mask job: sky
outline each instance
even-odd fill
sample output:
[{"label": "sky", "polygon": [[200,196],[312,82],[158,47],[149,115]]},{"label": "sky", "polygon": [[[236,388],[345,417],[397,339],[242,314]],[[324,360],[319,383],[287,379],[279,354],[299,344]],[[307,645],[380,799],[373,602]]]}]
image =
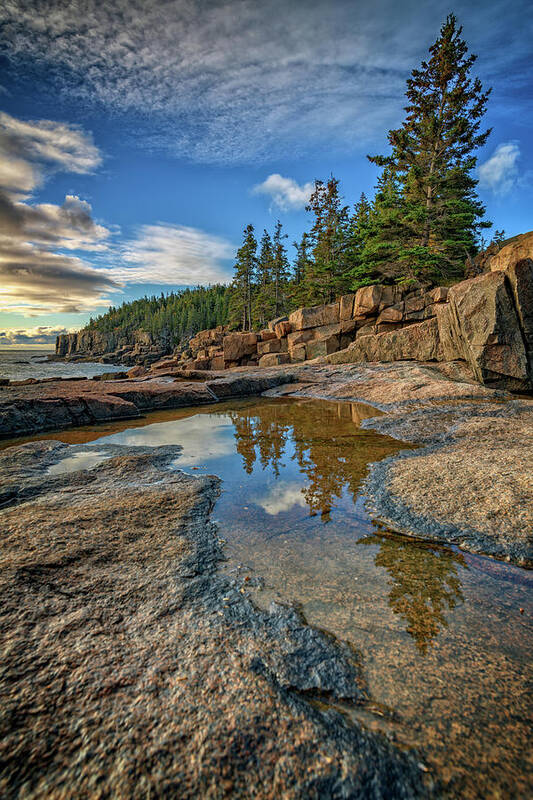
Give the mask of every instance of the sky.
[{"label": "sky", "polygon": [[305,207],[314,180],[338,176],[346,203],[353,204],[363,190],[371,196],[378,172],[365,156],[387,152],[387,131],[402,122],[406,78],[425,56],[447,14],[453,11],[463,26],[463,36],[478,58],[473,71],[492,92],[485,121],[493,131],[478,157],[479,193],[487,208],[487,218],[510,236],[533,229],[533,17],[529,0],[441,0],[291,0],[63,0],[4,0],[0,7],[0,347],[50,346],[59,332],[76,330],[109,307],[137,297],[187,286],[229,281],[244,226],[252,221],[259,236],[281,219],[290,245],[310,223]]}]

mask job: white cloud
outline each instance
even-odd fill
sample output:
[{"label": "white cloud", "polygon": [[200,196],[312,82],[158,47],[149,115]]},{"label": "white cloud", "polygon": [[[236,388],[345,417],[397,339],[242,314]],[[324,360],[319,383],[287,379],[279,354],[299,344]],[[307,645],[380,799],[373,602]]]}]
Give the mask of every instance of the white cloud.
[{"label": "white cloud", "polygon": [[254,502],[262,508],[268,515],[276,515],[282,512],[290,511],[295,505],[306,509],[307,503],[303,491],[303,486],[299,483],[283,483],[279,482],[274,484],[268,494],[261,498],[255,498]]},{"label": "white cloud", "polygon": [[284,177],[278,173],[273,173],[267,177],[265,181],[253,187],[253,194],[263,194],[272,198],[273,203],[283,210],[298,210],[304,208],[308,202],[313,190],[314,185],[311,181],[301,185],[291,178]]},{"label": "white cloud", "polygon": [[509,142],[500,144],[489,159],[479,166],[479,174],[480,186],[491,190],[498,195],[506,195],[513,189],[517,182],[519,174],[517,163],[520,157],[520,149],[517,143],[513,142]]},{"label": "white cloud", "polygon": [[109,273],[114,279],[131,283],[151,283],[171,285],[205,285],[210,283],[227,282],[231,279],[230,270],[221,263],[234,257],[235,248],[229,241],[197,229],[190,227],[160,223],[156,225],[147,225],[142,227],[137,238],[126,244],[122,250],[123,267],[115,267]]}]

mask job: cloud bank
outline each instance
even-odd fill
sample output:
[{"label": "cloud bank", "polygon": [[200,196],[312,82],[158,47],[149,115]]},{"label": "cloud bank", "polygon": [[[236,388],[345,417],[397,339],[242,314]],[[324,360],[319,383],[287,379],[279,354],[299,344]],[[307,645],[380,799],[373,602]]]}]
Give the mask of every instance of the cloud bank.
[{"label": "cloud bank", "polygon": [[90,136],[77,127],[46,120],[25,122],[2,112],[0,122],[0,310],[34,316],[52,311],[75,313],[92,309],[107,302],[107,292],[118,290],[120,284],[111,276],[89,266],[79,257],[61,252],[83,250],[96,253],[106,249],[110,230],[94,221],[90,204],[75,195],[67,195],[62,205],[29,203],[29,195],[40,186],[51,169],[81,174],[91,172],[101,163],[101,156]]},{"label": "cloud bank", "polygon": [[314,184],[310,182],[300,185],[294,179],[283,176],[277,173],[273,173],[266,178],[263,182],[255,186],[252,190],[254,194],[262,194],[270,197],[275,205],[282,210],[286,211],[291,210],[299,210],[305,207],[308,202],[312,192]]},{"label": "cloud bank", "polygon": [[38,327],[19,329],[8,329],[0,330],[0,346],[48,345],[54,345],[58,335],[68,333],[67,328],[59,326],[58,327],[48,326],[36,326]]}]

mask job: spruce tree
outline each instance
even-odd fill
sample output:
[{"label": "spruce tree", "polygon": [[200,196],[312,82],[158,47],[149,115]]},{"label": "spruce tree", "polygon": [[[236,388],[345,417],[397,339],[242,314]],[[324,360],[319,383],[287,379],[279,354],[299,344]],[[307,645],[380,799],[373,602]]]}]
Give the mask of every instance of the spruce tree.
[{"label": "spruce tree", "polygon": [[234,276],[232,284],[231,307],[230,306],[231,321],[232,325],[241,325],[243,331],[252,330],[253,325],[252,314],[254,285],[257,262],[257,242],[254,235],[254,228],[252,224],[248,224],[245,228],[243,234],[243,243],[237,252]]},{"label": "spruce tree", "polygon": [[328,303],[333,301],[338,294],[342,294],[349,286],[348,262],[349,258],[349,224],[348,207],[343,205],[339,190],[339,181],[332,175],[326,184],[319,180],[315,181],[315,187],[306,210],[313,212],[315,219],[309,235],[312,248],[312,259],[307,270],[306,279],[309,301],[316,303]]},{"label": "spruce tree", "polygon": [[259,328],[264,328],[266,323],[276,315],[274,312],[274,298],[272,289],[274,265],[274,252],[272,240],[269,232],[265,229],[261,240],[257,268],[257,282],[256,293],[254,303],[254,320]]},{"label": "spruce tree", "polygon": [[274,317],[278,317],[280,314],[285,313],[286,307],[286,300],[287,282],[289,278],[289,264],[286,249],[284,245],[283,240],[287,238],[287,234],[282,234],[282,223],[278,220],[275,227],[273,239],[273,264],[272,273],[274,304]]},{"label": "spruce tree", "polygon": [[398,181],[391,165],[386,165],[379,177],[374,200],[370,208],[367,203],[360,211],[360,231],[361,241],[355,256],[352,271],[352,289],[378,282],[394,283],[401,282],[405,273],[405,265],[400,259],[402,248],[409,234],[405,222],[405,205],[401,196]]},{"label": "spruce tree", "polygon": [[490,91],[484,92],[479,78],[472,78],[470,73],[476,59],[476,55],[468,54],[467,44],[461,37],[462,30],[454,15],[449,15],[441,28],[439,37],[429,50],[430,57],[414,70],[407,82],[406,118],[401,127],[390,131],[388,136],[392,149],[391,156],[370,157],[371,162],[392,168],[399,182],[404,209],[405,238],[397,256],[404,265],[403,279],[422,277],[436,280],[460,275],[466,257],[475,252],[479,231],[491,224],[481,221],[485,210],[476,194],[477,181],[473,176],[476,160],[475,151],[485,143],[491,130],[481,131],[481,124]]},{"label": "spruce tree", "polygon": [[291,308],[297,308],[303,306],[308,305],[308,291],[307,278],[310,261],[309,248],[309,234],[305,231],[302,235],[300,242],[293,242],[293,246],[296,250],[296,255],[293,266],[293,274],[289,292]]}]

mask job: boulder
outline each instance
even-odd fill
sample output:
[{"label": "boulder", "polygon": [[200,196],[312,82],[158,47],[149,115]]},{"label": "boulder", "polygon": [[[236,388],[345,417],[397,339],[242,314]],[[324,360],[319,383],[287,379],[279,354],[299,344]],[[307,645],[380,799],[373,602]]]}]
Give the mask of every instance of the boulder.
[{"label": "boulder", "polygon": [[288,317],[285,315],[286,316],[281,316],[274,319],[268,322],[267,324],[269,331],[274,332],[276,324],[277,324],[281,322],[288,321]]},{"label": "boulder", "polygon": [[375,319],[370,321],[366,324],[362,326],[357,330],[356,337],[359,338],[369,335],[374,335],[377,331],[375,323]]},{"label": "boulder", "polygon": [[303,344],[314,338],[314,333],[312,329],[306,329],[308,330],[296,331],[289,333],[287,337],[288,347],[289,353],[296,346]]},{"label": "boulder", "polygon": [[196,370],[209,370],[210,366],[210,360],[207,358],[198,358],[193,361],[192,368]]},{"label": "boulder", "polygon": [[273,353],[280,352],[280,340],[274,336],[274,339],[269,340],[265,341],[261,341],[257,343],[257,352],[259,356],[261,356],[269,353]]},{"label": "boulder", "polygon": [[377,322],[378,324],[383,323],[397,323],[402,321],[404,314],[404,306],[403,302],[393,306],[387,307],[383,309],[378,317]]},{"label": "boulder", "polygon": [[528,376],[528,365],[525,346],[513,300],[511,287],[503,271],[494,271],[462,282],[451,287],[448,295],[450,310],[450,327],[454,345],[461,357],[469,363],[477,380],[491,386],[513,390],[522,390],[530,388]]},{"label": "boulder", "polygon": [[340,312],[340,320],[350,320],[353,316],[353,310],[354,306],[355,294],[349,294],[341,296],[339,303]]},{"label": "boulder", "polygon": [[298,344],[293,346],[290,352],[291,362],[297,363],[302,362],[306,360],[306,344]]},{"label": "boulder", "polygon": [[446,287],[437,287],[432,290],[427,295],[430,299],[430,303],[442,303],[447,301],[449,289]]},{"label": "boulder", "polygon": [[225,336],[223,340],[223,351],[225,361],[238,361],[242,358],[257,352],[257,333],[230,333]]},{"label": "boulder", "polygon": [[289,321],[284,320],[279,322],[275,325],[274,330],[275,334],[278,339],[281,339],[287,336],[292,330],[291,325]]},{"label": "boulder", "polygon": [[401,360],[416,360],[421,361],[442,360],[442,349],[440,345],[437,321],[433,319],[396,330],[358,338],[346,349],[332,354],[327,357],[327,361],[332,364],[366,362],[372,361],[391,362]]},{"label": "boulder", "polygon": [[494,271],[506,270],[514,265],[518,262],[524,259],[533,259],[533,231],[516,236],[509,240],[494,254],[489,256],[484,266],[485,270]]},{"label": "boulder", "polygon": [[384,286],[372,285],[373,286],[363,287],[358,290],[355,296],[353,314],[353,316],[368,316],[373,314],[379,310]]},{"label": "boulder", "polygon": [[129,379],[130,378],[135,378],[140,377],[146,374],[147,371],[145,367],[140,365],[137,365],[129,370],[127,374]]},{"label": "boulder", "polygon": [[268,341],[276,338],[276,336],[275,332],[267,329],[265,329],[260,331],[259,336],[260,340],[263,341]]},{"label": "boulder", "polygon": [[298,331],[310,328],[314,328],[339,322],[339,303],[331,303],[333,304],[302,308],[290,314],[289,319],[293,331]]},{"label": "boulder", "polygon": [[508,268],[506,272],[510,285],[517,315],[525,346],[528,361],[530,382],[533,386],[533,261],[530,257],[520,260]]},{"label": "boulder", "polygon": [[306,346],[306,355],[308,360],[323,356],[326,356],[335,352],[339,349],[339,336],[335,335],[330,335],[330,336],[308,342]]},{"label": "boulder", "polygon": [[210,370],[224,370],[225,366],[224,355],[219,355],[214,357],[210,361]]},{"label": "boulder", "polygon": [[259,360],[259,367],[270,367],[290,363],[290,357],[288,353],[270,353],[262,356]]}]

